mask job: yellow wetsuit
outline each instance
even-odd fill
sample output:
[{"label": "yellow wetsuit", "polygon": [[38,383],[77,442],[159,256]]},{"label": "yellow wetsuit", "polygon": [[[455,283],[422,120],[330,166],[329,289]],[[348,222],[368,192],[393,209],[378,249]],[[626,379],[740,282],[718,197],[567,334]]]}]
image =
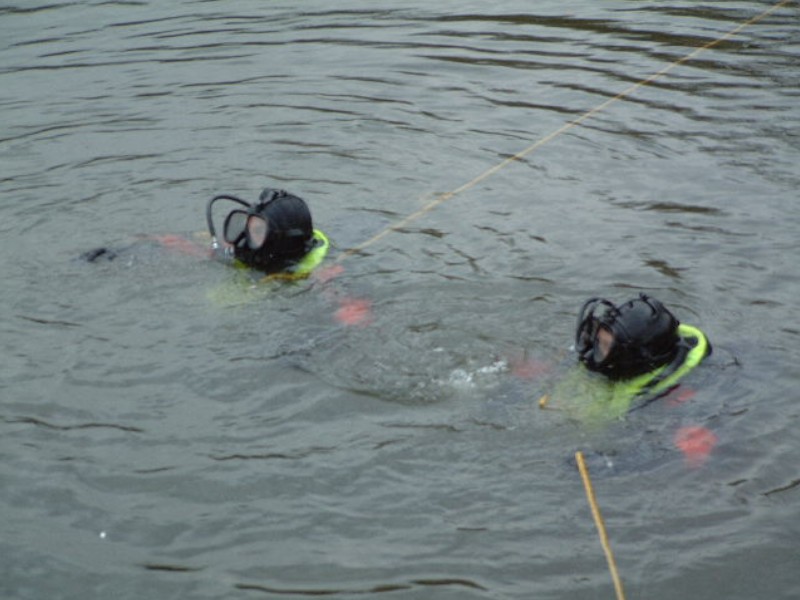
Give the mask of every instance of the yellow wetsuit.
[{"label": "yellow wetsuit", "polygon": [[565,410],[572,416],[584,423],[601,423],[621,417],[631,409],[636,400],[644,403],[665,393],[675,386],[681,379],[698,365],[709,354],[710,345],[705,335],[698,328],[681,323],[678,327],[678,334],[682,341],[690,348],[679,365],[670,364],[659,367],[652,371],[626,380],[616,381],[609,380],[591,372],[581,365],[569,376],[557,384],[550,395],[548,407]]}]

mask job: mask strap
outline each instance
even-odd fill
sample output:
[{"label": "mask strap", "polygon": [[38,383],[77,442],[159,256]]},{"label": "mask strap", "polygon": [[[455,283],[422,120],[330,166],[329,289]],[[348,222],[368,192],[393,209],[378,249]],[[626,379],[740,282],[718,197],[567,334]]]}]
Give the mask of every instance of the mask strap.
[{"label": "mask strap", "polygon": [[263,208],[263,207],[276,199],[287,195],[286,191],[281,189],[265,188],[261,193],[259,197],[259,201],[256,210]]}]

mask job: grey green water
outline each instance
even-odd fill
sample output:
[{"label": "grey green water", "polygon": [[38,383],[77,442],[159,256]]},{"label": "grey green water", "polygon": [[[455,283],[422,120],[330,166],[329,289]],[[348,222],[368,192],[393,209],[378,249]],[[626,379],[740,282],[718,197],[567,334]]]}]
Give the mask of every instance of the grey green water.
[{"label": "grey green water", "polygon": [[[277,598],[580,599],[613,598],[611,581],[572,455],[585,451],[628,598],[788,599],[800,597],[800,391],[797,302],[800,291],[800,19],[793,2],[566,132],[527,156],[340,263],[343,270],[333,281],[246,288],[229,267],[140,239],[145,234],[194,236],[204,230],[204,202],[219,191],[255,198],[264,186],[283,187],[304,197],[335,246],[329,261],[641,80],[771,6],[755,1],[451,2],[61,1],[17,0],[0,7],[0,300],[0,595],[4,598]],[[623,300],[642,291],[652,294],[711,337],[715,354],[684,382],[695,394],[682,403],[660,402],[601,428],[585,428],[560,410],[540,410],[537,400],[572,368],[569,350],[577,309],[592,294]],[[719,440],[703,465],[688,464],[674,442],[683,427],[704,427]],[[85,264],[75,257],[98,245],[127,249],[116,261]],[[368,320],[352,326],[344,320],[354,300],[369,308]]]}]

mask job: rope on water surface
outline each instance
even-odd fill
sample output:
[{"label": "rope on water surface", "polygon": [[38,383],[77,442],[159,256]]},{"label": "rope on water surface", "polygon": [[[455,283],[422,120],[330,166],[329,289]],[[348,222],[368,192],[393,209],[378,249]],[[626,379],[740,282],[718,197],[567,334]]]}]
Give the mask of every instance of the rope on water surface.
[{"label": "rope on water surface", "polygon": [[618,573],[614,556],[609,543],[603,519],[598,506],[589,474],[582,452],[578,451],[575,456],[585,489],[587,497],[598,532],[603,549],[605,553],[609,568],[615,588],[617,600],[625,600],[624,592],[621,580]]},{"label": "rope on water surface", "polygon": [[401,229],[462,192],[466,191],[510,164],[523,158],[569,130],[597,114],[613,103],[630,95],[640,88],[657,80],[677,66],[684,64],[706,50],[710,49],[739,33],[744,29],[760,21],[783,6],[790,4],[794,0],[780,0],[759,14],[741,23],[721,36],[693,50],[687,54],[594,107],[572,121],[568,122],[516,154],[505,159],[454,190],[440,194],[421,208],[395,223],[389,225],[370,238],[360,244],[345,251],[338,256],[337,262],[362,251],[383,238],[390,233]]}]

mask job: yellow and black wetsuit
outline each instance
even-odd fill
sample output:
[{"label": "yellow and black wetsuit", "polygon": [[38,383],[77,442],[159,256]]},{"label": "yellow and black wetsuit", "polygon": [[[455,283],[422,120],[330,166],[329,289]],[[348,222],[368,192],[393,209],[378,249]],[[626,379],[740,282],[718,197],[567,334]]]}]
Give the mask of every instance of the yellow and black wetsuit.
[{"label": "yellow and black wetsuit", "polygon": [[631,410],[663,395],[672,389],[710,353],[711,347],[704,333],[695,327],[681,323],[678,327],[678,335],[685,350],[671,363],[629,379],[613,381],[591,372],[581,364],[570,376],[557,384],[549,396],[548,407],[565,410],[573,417],[582,422],[589,424],[597,424],[622,417]]},{"label": "yellow and black wetsuit", "polygon": [[297,281],[309,277],[314,270],[323,262],[329,250],[330,243],[326,235],[322,231],[314,229],[313,234],[314,245],[311,250],[298,260],[283,270],[261,276],[259,280],[252,277],[253,270],[239,260],[233,259],[233,264],[239,273],[234,282],[229,282],[223,285],[218,285],[208,292],[208,296],[214,304],[227,306],[236,305],[242,305],[265,297],[269,292],[269,287],[261,286],[256,284],[272,281]]},{"label": "yellow and black wetsuit", "polygon": [[[295,262],[291,263],[285,268],[274,273],[266,274],[261,281],[276,280],[299,280],[307,277],[319,266],[326,256],[329,249],[330,243],[326,235],[318,229],[313,229],[313,236],[312,249],[301,258]],[[236,259],[234,263],[237,268],[245,269],[249,268],[246,264]]]}]

